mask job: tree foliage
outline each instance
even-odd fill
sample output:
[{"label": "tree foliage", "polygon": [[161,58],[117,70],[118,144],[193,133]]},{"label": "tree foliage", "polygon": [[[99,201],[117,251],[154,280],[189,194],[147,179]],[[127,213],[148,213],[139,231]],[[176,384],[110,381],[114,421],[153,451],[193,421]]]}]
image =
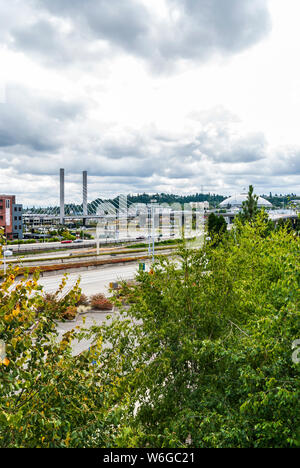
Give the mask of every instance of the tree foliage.
[{"label": "tree foliage", "polygon": [[[79,357],[72,354],[72,340],[89,339],[94,330],[75,329],[61,336],[58,332],[55,320],[57,312],[52,306],[52,301],[45,301],[39,284],[37,274],[17,280],[18,269],[10,269],[0,285],[0,338],[6,345],[6,357],[0,363],[0,447],[71,447],[106,446],[107,433],[111,434],[110,426],[115,415],[112,409],[113,404],[108,403],[110,393],[114,399],[114,382],[118,369],[104,372],[100,365],[96,366],[94,353],[101,351],[101,339],[95,339],[93,351],[84,352]],[[63,296],[64,308],[74,307],[80,297],[79,282],[73,289]],[[66,280],[65,278],[55,296],[58,297],[64,290]]]},{"label": "tree foliage", "polygon": [[262,216],[252,225],[240,226],[235,236],[226,236],[216,248],[195,252],[182,250],[179,265],[164,258],[157,262],[152,274],[140,273],[137,285],[132,287],[131,296],[134,303],[127,312],[128,326],[119,320],[103,331],[105,339],[119,344],[122,351],[124,381],[121,394],[128,394],[129,407],[116,443],[122,446],[184,447],[189,439],[194,447],[295,447],[300,445],[299,378],[299,366],[292,361],[292,342],[299,338],[300,319],[299,314],[300,249],[299,238],[284,230],[267,234],[268,226]]},{"label": "tree foliage", "polygon": [[221,236],[225,233],[227,228],[227,224],[223,216],[221,215],[217,215],[211,212],[208,218],[208,234],[212,237]]},{"label": "tree foliage", "polygon": [[254,194],[254,189],[252,185],[250,185],[249,188],[247,200],[243,202],[242,207],[241,213],[239,214],[239,218],[243,221],[247,221],[249,222],[253,220],[256,216],[258,212],[258,196]]},{"label": "tree foliage", "polygon": [[[0,287],[0,338],[6,342],[7,357],[0,365],[0,447],[300,447],[299,374],[299,364],[292,361],[292,343],[299,338],[300,252],[299,237],[284,226],[277,230],[271,230],[262,212],[250,223],[236,222],[236,228],[216,245],[206,245],[199,251],[188,250],[183,246],[173,259],[164,257],[157,260],[150,273],[140,271],[133,283],[124,285],[124,292],[119,290],[114,302],[121,312],[101,327],[92,327],[88,330],[76,329],[59,337],[52,312],[44,308],[42,314],[36,314],[42,298],[37,276],[16,282],[16,272],[9,271]],[[93,340],[90,350],[74,357],[71,344],[74,339]],[[78,300],[80,289],[78,284],[67,296],[68,305],[74,305]]]}]

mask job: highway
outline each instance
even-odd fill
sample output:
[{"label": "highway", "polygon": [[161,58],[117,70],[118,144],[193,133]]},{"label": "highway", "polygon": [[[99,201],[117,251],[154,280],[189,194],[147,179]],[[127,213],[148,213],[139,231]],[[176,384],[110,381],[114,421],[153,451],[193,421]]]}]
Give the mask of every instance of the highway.
[{"label": "highway", "polygon": [[[80,275],[81,278],[81,285],[82,292],[88,296],[98,293],[102,293],[108,295],[108,291],[109,283],[121,280],[133,279],[138,269],[138,263],[128,265],[104,266],[103,268],[85,272],[68,274],[68,279],[66,289],[72,288]],[[100,325],[105,321],[107,316],[111,316],[112,312],[99,312],[89,312],[79,316],[75,322],[57,322],[57,330],[59,334],[58,339],[61,339],[64,333],[71,330],[76,326],[81,326],[89,329],[93,325]],[[51,277],[41,278],[38,283],[43,286],[45,292],[55,292],[58,288],[59,284],[62,279],[62,275],[56,275]],[[79,342],[76,339],[72,344],[72,354],[76,355],[89,348],[93,340],[83,340]],[[150,267],[146,266],[146,270]]]},{"label": "highway", "polygon": [[[107,294],[108,292],[109,283],[121,280],[134,278],[135,274],[138,269],[138,263],[126,265],[112,265],[104,266],[95,270],[72,273],[68,274],[67,288],[71,288],[76,282],[79,277],[82,279],[80,285],[83,293],[89,296],[98,293],[102,293]],[[57,289],[64,275],[56,275],[54,276],[40,278],[39,282],[44,288],[44,292],[55,292]]]},{"label": "highway", "polygon": [[[22,259],[22,257],[15,257],[5,261],[7,265],[18,266],[22,268],[37,267],[37,268],[54,265],[58,265],[67,270],[73,264],[78,264],[79,267],[82,262],[104,261],[108,262],[112,260],[116,261],[118,259],[122,260],[123,258],[140,257],[148,256],[148,250],[144,249],[140,249],[136,251],[129,250],[119,250],[103,251],[99,257],[94,250],[90,250],[84,253],[86,256],[77,257],[78,254],[73,254],[62,255],[58,257],[54,256],[50,256],[46,258],[33,256],[28,259]],[[155,252],[156,256],[161,255],[174,255],[175,250],[166,246],[166,247],[157,248]],[[0,265],[0,272],[4,267],[4,265]],[[96,265],[95,268],[99,268]]]},{"label": "highway", "polygon": [[[58,250],[75,249],[79,249],[96,246],[96,239],[90,240],[82,240],[82,242],[74,242],[65,244],[61,242],[42,242],[30,244],[8,245],[7,248],[12,249],[14,253],[18,253],[20,251],[25,251],[27,252],[60,249]],[[117,239],[113,238],[103,239],[99,239],[100,247],[109,247],[109,244],[129,243],[148,242],[145,240],[140,240],[134,237],[128,237],[121,238]]]},{"label": "highway", "polygon": [[[127,266],[118,265],[116,266],[106,266],[100,269],[91,271],[83,272],[81,274],[75,273],[68,275],[66,290],[71,288],[76,282],[79,276],[81,277],[81,285],[82,292],[88,296],[98,293],[102,293],[108,295],[109,282],[114,282],[118,280],[133,279],[138,269],[138,264],[132,264]],[[57,322],[57,330],[59,334],[58,339],[61,339],[63,334],[71,330],[76,326],[81,326],[89,329],[93,325],[101,325],[112,312],[89,312],[77,318],[76,322]],[[59,275],[40,279],[39,284],[43,286],[45,292],[55,292],[58,288],[59,284],[62,279],[62,275]],[[72,344],[72,354],[76,355],[89,348],[92,343],[92,340],[83,340],[79,342],[76,339]]]},{"label": "highway", "polygon": [[50,250],[58,250],[62,251],[76,248],[79,249],[91,247],[96,245],[96,240],[86,240],[81,243],[62,244],[61,242],[49,242],[29,244],[9,245],[8,244],[7,248],[13,251],[15,255],[20,254],[34,252],[42,252]]},{"label": "highway", "polygon": [[140,254],[146,254],[146,249],[142,250],[141,249],[141,253],[136,253],[129,250],[124,252],[123,249],[119,252],[114,250],[110,251],[101,251],[98,258],[95,249],[88,249],[88,250],[69,252],[64,253],[60,254],[50,254],[42,256],[40,255],[29,256],[25,258],[20,256],[10,257],[7,263],[17,264],[26,266],[38,266],[50,264],[61,263],[59,260],[63,260],[66,264],[69,260],[69,262],[73,262],[88,261],[94,259],[105,260],[119,255],[127,257],[134,255],[136,256]]}]

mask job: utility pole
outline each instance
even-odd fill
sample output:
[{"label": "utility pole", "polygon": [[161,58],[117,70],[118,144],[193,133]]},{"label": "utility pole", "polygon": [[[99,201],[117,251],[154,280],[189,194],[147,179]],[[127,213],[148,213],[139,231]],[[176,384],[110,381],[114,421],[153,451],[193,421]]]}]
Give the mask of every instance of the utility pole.
[{"label": "utility pole", "polygon": [[82,222],[83,226],[86,226],[87,222],[88,212],[87,190],[87,171],[83,171],[82,176],[83,174],[83,218]]}]

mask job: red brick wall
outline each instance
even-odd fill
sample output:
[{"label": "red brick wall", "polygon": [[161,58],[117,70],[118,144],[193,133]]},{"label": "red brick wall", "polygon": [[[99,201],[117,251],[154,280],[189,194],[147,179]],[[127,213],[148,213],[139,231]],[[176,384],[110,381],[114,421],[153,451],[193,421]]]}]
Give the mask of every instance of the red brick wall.
[{"label": "red brick wall", "polygon": [[[12,230],[13,232],[13,214],[12,207],[14,203],[15,205],[15,196],[12,196],[0,195],[0,227],[3,227],[5,230],[5,234],[7,238],[8,239],[12,239],[13,235]],[[8,199],[9,201],[9,209],[6,208],[6,205]],[[9,217],[9,224],[7,224],[8,220]]]}]

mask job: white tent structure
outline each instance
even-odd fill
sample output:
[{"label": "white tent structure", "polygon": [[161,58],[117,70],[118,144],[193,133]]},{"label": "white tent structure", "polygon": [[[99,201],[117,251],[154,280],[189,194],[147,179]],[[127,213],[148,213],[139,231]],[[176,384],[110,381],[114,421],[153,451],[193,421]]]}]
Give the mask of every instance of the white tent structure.
[{"label": "white tent structure", "polygon": [[[246,193],[240,193],[242,194],[237,194],[226,199],[222,202],[221,202],[219,206],[225,209],[228,205],[229,206],[233,208],[240,208],[245,201],[247,200],[248,194]],[[272,204],[268,201],[261,197],[258,197],[258,203],[257,201],[258,207],[272,208]]]}]

